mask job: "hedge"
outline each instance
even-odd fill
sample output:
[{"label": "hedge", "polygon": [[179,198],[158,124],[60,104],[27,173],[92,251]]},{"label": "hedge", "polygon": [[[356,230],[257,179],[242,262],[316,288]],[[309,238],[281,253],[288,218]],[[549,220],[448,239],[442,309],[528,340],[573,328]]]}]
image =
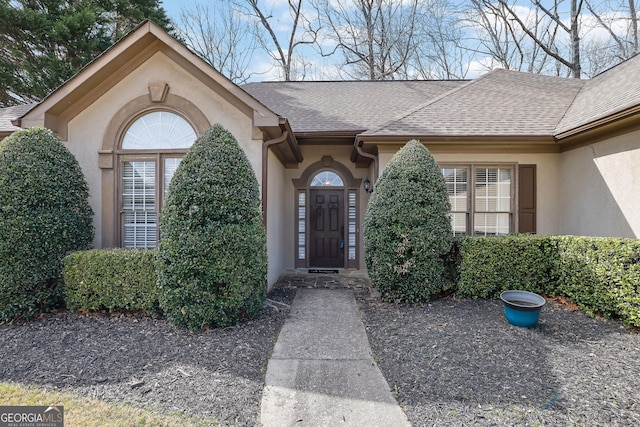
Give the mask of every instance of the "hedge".
[{"label": "hedge", "polygon": [[456,242],[460,253],[460,276],[456,286],[456,296],[475,298],[497,298],[502,291],[510,289],[522,289],[552,297],[561,296],[569,299],[585,312],[619,319],[626,324],[640,327],[640,240],[632,239],[591,237],[511,235],[502,237],[480,238],[461,238]]},{"label": "hedge", "polygon": [[538,293],[553,294],[555,285],[550,273],[553,266],[552,262],[554,258],[554,244],[549,238],[530,235],[510,235],[501,237],[469,237],[459,238],[457,242],[459,248],[461,261],[460,268],[460,277],[457,286],[457,295],[461,297],[482,298],[498,298],[502,292],[511,289],[525,290]]},{"label": "hedge", "polygon": [[557,244],[558,258],[553,270],[553,275],[558,284],[558,294],[567,297],[587,313],[619,318],[625,323],[640,327],[640,240],[615,238],[575,237],[552,237]]},{"label": "hedge", "polygon": [[71,310],[86,310],[93,311],[106,309],[111,312],[125,310],[135,311],[140,310],[152,313],[158,310],[158,298],[156,266],[157,251],[153,249],[102,249],[76,252],[64,258],[63,276],[64,280],[64,295],[67,308]]}]

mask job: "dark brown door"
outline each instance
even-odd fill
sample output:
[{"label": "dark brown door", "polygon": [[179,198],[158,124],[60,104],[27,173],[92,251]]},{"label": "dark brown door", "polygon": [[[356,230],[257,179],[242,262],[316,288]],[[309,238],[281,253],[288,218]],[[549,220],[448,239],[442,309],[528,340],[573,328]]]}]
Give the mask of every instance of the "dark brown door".
[{"label": "dark brown door", "polygon": [[310,194],[311,203],[310,218],[310,240],[309,244],[310,258],[310,267],[340,268],[344,267],[344,190],[311,189]]}]

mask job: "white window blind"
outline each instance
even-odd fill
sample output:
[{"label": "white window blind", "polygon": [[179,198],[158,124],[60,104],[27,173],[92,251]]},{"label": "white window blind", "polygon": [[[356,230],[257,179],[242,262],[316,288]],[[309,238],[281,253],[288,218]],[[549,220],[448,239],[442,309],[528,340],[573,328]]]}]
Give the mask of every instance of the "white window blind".
[{"label": "white window blind", "polygon": [[510,230],[512,198],[512,170],[509,168],[477,168],[475,175],[475,203],[474,226],[474,234],[481,236],[488,236],[508,234]]},{"label": "white window blind", "polygon": [[468,202],[468,169],[463,167],[456,167],[452,168],[443,168],[442,171],[445,178],[451,209],[451,222],[454,235],[458,236],[467,234],[467,223],[469,203]]},{"label": "white window blind", "polygon": [[156,186],[156,165],[154,161],[134,161],[123,163],[122,192],[123,227],[124,227],[123,246],[127,248],[152,248],[157,246],[157,225]]}]

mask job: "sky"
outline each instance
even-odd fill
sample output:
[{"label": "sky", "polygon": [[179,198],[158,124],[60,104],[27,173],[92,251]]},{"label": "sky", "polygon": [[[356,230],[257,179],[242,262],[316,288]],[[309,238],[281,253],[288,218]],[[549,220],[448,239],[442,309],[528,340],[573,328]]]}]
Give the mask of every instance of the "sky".
[{"label": "sky", "polygon": [[179,21],[179,17],[181,8],[192,9],[196,3],[206,1],[204,0],[162,0],[162,5],[166,11],[169,17],[175,21]]},{"label": "sky", "polygon": [[[302,53],[307,61],[314,65],[313,71],[315,74],[307,75],[307,79],[331,79],[340,78],[330,59],[323,59],[314,51],[302,49]],[[249,80],[278,80],[277,70],[273,65],[272,61],[265,52],[256,52],[249,69],[255,75]],[[179,26],[181,9],[194,10],[197,4],[208,4],[212,5],[219,0],[162,0],[162,5],[171,19]],[[466,78],[474,78],[485,73],[490,69],[499,66],[488,56],[481,56],[475,56],[467,63],[468,71]],[[287,0],[261,0],[260,4],[264,6],[267,11],[272,12],[276,18],[281,13],[287,15]],[[582,41],[595,38],[599,35],[604,38],[609,38],[608,33],[603,29],[592,30],[587,34],[581,34]],[[582,22],[584,28],[588,27],[589,20],[585,18]],[[288,33],[288,28],[284,28],[285,32],[285,38]],[[278,24],[273,27],[278,32]],[[541,0],[545,3],[552,0]]]}]

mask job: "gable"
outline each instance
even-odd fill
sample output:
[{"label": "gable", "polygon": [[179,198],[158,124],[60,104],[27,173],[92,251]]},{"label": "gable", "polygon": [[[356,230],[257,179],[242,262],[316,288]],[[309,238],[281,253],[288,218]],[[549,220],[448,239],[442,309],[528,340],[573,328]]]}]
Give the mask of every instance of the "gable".
[{"label": "gable", "polygon": [[270,132],[279,133],[280,118],[274,113],[249,95],[190,51],[184,46],[151,21],[145,21],[136,29],[97,58],[49,96],[20,120],[20,127],[41,125],[53,130],[65,141],[68,133],[68,125],[71,120],[155,55],[161,53],[181,67],[189,76],[201,82],[251,119],[254,126]]}]

